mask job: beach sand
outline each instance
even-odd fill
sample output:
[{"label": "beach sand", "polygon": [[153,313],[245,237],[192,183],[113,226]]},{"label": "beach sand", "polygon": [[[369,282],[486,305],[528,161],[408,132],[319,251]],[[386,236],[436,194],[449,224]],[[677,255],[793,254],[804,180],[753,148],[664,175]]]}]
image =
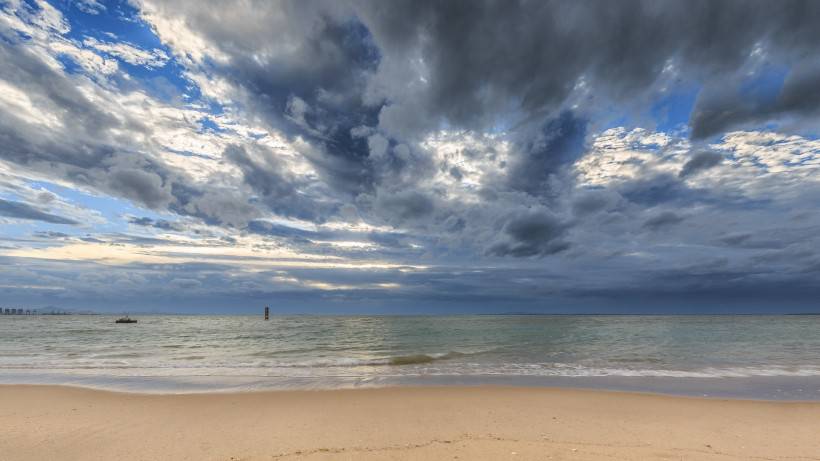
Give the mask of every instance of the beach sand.
[{"label": "beach sand", "polygon": [[706,399],[562,389],[477,387],[407,388],[318,391],[283,391],[222,394],[154,395],[119,393],[55,386],[0,386],[0,461],[49,460],[431,460],[748,460],[759,459],[820,460],[820,403],[797,403]]}]

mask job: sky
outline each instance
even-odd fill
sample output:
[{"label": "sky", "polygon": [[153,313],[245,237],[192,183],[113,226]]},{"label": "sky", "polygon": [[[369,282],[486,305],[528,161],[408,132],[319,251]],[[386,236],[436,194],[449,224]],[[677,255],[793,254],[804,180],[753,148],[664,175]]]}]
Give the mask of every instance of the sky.
[{"label": "sky", "polygon": [[0,306],[49,307],[117,312],[251,313],[269,304],[273,312],[302,313],[759,313],[818,312],[820,295],[820,2],[789,0],[458,1],[348,0],[329,1],[77,0],[0,0]]}]

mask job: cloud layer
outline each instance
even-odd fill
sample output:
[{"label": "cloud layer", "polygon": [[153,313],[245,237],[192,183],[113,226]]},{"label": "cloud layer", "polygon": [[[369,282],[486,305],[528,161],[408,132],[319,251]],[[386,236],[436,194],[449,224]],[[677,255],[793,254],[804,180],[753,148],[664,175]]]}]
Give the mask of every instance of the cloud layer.
[{"label": "cloud layer", "polygon": [[280,297],[296,310],[635,310],[806,309],[817,292],[820,255],[816,254],[819,145],[816,137],[820,6],[814,1],[674,2],[375,2],[198,2],[145,0],[113,8],[89,1],[59,9],[46,2],[9,2],[0,12],[0,257],[23,271],[1,270],[10,299],[21,302],[81,305],[94,297],[103,309],[117,295],[137,307],[239,309]]}]

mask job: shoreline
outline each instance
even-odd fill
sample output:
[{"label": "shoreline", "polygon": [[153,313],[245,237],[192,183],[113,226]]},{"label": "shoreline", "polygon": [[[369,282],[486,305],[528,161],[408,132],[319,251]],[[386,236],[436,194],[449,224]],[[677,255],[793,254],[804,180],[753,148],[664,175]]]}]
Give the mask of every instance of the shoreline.
[{"label": "shoreline", "polygon": [[785,404],[803,404],[820,406],[820,400],[800,400],[730,397],[710,395],[677,394],[653,391],[628,390],[590,387],[483,384],[457,385],[405,385],[397,384],[331,388],[331,387],[293,388],[266,388],[205,390],[170,392],[151,392],[129,389],[117,389],[78,384],[48,384],[32,383],[10,384],[0,383],[0,395],[7,390],[12,391],[27,388],[54,390],[62,389],[136,397],[158,397],[225,396],[303,393],[314,393],[357,392],[401,390],[415,391],[434,390],[440,391],[451,390],[498,390],[508,392],[526,391],[569,392],[651,397],[704,401],[739,402]]},{"label": "shoreline", "polygon": [[571,459],[592,460],[615,459],[748,459],[756,456],[771,459],[816,459],[820,449],[820,402],[795,402],[683,397],[641,393],[577,389],[485,386],[467,387],[396,387],[336,390],[299,390],[180,394],[142,394],[50,385],[1,385],[0,390],[0,427],[6,428],[0,440],[0,452],[19,461],[46,459],[80,460],[141,459],[197,460],[344,459]]},{"label": "shoreline", "polygon": [[607,392],[620,392],[666,396],[778,402],[820,402],[820,376],[771,376],[704,378],[696,377],[616,376],[561,377],[488,375],[351,376],[318,377],[288,376],[200,375],[155,376],[149,375],[70,375],[62,373],[0,373],[0,386],[64,386],[103,391],[152,395],[222,394],[252,392],[282,392],[306,390],[319,391],[395,388],[460,388],[504,387],[515,388],[584,390]]}]

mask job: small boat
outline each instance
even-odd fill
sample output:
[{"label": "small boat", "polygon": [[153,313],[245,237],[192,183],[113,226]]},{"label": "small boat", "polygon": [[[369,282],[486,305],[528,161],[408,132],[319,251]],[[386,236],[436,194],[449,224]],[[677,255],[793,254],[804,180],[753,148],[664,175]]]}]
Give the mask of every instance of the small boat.
[{"label": "small boat", "polygon": [[115,321],[115,323],[135,323],[139,322],[135,319],[131,319],[129,316],[125,315],[127,316],[120,318]]}]

